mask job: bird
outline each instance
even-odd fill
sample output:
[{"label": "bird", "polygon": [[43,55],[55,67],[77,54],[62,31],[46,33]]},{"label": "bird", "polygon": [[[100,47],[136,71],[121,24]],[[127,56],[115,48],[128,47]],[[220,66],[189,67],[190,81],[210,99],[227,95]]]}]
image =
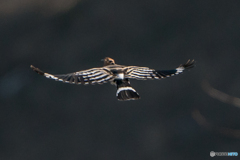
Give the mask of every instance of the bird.
[{"label": "bird", "polygon": [[138,93],[130,84],[130,79],[142,80],[155,79],[159,80],[164,78],[169,77],[176,75],[181,74],[184,70],[189,69],[194,67],[195,61],[190,59],[184,64],[174,69],[168,70],[159,70],[151,69],[148,67],[131,66],[119,65],[115,63],[115,60],[109,57],[105,57],[102,61],[103,61],[103,67],[92,68],[85,70],[81,70],[76,72],[64,74],[51,74],[44,72],[30,64],[31,69],[41,75],[47,78],[56,80],[57,81],[61,81],[65,83],[74,84],[85,84],[83,85],[92,84],[101,84],[110,82],[113,85],[117,86],[116,96],[118,100],[122,101],[137,100],[141,98]]}]

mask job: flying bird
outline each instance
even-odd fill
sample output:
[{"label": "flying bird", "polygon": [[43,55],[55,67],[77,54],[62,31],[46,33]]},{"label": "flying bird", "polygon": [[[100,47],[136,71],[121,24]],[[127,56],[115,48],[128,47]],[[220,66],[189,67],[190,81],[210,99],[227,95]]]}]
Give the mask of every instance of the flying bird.
[{"label": "flying bird", "polygon": [[57,81],[61,81],[65,83],[76,84],[101,84],[109,82],[112,84],[117,86],[117,90],[116,95],[117,99],[122,101],[131,100],[136,100],[140,98],[139,94],[137,93],[135,89],[131,87],[130,83],[130,79],[144,80],[151,79],[160,79],[177,75],[181,73],[186,69],[194,67],[194,60],[189,60],[184,64],[174,69],[170,70],[157,70],[151,69],[147,67],[131,66],[119,65],[115,63],[114,59],[110,58],[111,57],[107,57],[103,59],[104,63],[103,67],[94,68],[88,69],[66,74],[52,74],[46,73],[37,68],[32,65],[30,67],[36,72],[41,75],[45,76],[46,78],[53,79]]}]

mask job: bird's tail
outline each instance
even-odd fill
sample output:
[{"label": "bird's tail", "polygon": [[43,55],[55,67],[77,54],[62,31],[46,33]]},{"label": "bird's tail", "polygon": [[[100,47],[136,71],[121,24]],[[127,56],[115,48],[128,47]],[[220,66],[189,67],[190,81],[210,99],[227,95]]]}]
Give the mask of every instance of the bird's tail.
[{"label": "bird's tail", "polygon": [[139,94],[136,91],[136,90],[131,87],[130,82],[126,79],[122,80],[116,80],[117,88],[116,97],[117,95],[118,100],[122,101],[131,100],[136,100],[140,98]]}]

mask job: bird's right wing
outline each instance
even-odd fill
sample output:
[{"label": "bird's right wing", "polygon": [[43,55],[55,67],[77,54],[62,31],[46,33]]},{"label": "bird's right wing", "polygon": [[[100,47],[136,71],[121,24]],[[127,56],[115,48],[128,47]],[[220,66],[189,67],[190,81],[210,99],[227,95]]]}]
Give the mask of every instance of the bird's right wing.
[{"label": "bird's right wing", "polygon": [[127,78],[140,80],[155,79],[161,79],[167,77],[169,77],[180,74],[181,73],[186,69],[188,69],[194,67],[194,60],[188,60],[186,64],[181,65],[175,69],[169,70],[157,70],[151,69],[147,67],[130,66],[126,67],[125,71],[126,71]]},{"label": "bird's right wing", "polygon": [[46,73],[37,68],[32,65],[30,67],[36,72],[41,75],[45,76],[46,78],[53,79],[57,81],[61,81],[65,83],[76,84],[101,84],[106,83],[110,80],[113,79],[113,75],[107,69],[103,68],[94,68],[86,70],[84,70],[72,73],[64,74],[52,74]]}]

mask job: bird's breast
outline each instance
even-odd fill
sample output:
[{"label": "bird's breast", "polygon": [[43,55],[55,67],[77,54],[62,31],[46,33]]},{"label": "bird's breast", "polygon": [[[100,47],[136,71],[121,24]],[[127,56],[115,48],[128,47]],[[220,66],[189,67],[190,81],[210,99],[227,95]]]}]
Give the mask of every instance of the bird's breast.
[{"label": "bird's breast", "polygon": [[117,79],[121,79],[121,80],[125,78],[124,71],[123,72],[123,68],[124,67],[120,66],[115,65],[114,67],[110,69],[110,70],[114,76],[116,80]]},{"label": "bird's breast", "polygon": [[124,79],[124,73],[118,73],[117,72],[115,80],[116,79]]}]

